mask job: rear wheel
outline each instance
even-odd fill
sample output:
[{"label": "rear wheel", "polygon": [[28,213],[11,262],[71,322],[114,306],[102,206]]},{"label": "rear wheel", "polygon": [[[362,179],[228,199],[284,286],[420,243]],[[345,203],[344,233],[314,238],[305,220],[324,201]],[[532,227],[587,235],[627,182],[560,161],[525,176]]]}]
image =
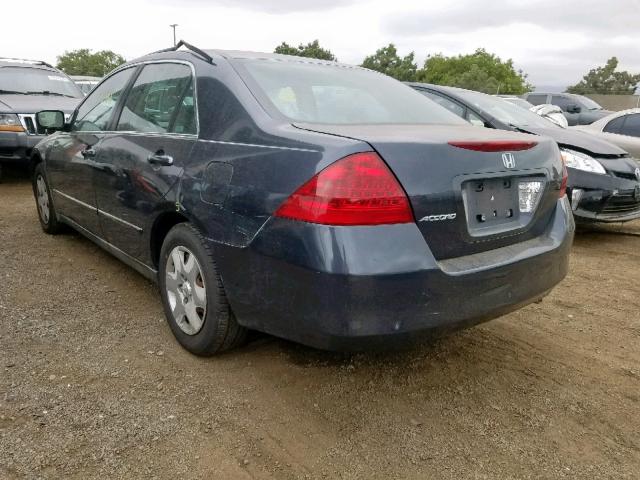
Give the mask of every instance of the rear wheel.
[{"label": "rear wheel", "polygon": [[50,188],[45,175],[42,162],[34,168],[33,183],[33,190],[37,206],[39,220],[43,231],[49,234],[58,234],[62,229],[62,225],[58,222],[51,196]]},{"label": "rear wheel", "polygon": [[238,324],[229,306],[221,279],[209,248],[200,234],[192,225],[184,223],[172,228],[166,236],[160,253],[159,281],[164,310],[170,326],[178,342],[187,350],[197,355],[209,356],[237,346],[243,342],[246,337],[246,329]]}]

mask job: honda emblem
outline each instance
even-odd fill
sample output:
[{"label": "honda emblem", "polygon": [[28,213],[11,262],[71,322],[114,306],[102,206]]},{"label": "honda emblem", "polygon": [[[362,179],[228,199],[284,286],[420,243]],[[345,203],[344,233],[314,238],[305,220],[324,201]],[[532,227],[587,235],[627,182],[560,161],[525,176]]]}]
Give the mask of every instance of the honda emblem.
[{"label": "honda emblem", "polygon": [[505,168],[511,169],[515,168],[516,164],[515,163],[515,157],[513,153],[507,152],[509,153],[503,153],[502,156],[502,160]]}]

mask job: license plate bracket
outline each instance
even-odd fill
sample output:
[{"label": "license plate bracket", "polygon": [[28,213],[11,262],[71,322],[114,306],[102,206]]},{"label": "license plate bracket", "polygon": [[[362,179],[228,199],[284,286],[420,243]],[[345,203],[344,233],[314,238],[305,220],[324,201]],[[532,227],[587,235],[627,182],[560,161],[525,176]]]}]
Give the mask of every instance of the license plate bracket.
[{"label": "license plate bracket", "polygon": [[487,230],[503,229],[510,224],[519,225],[520,213],[519,208],[518,177],[501,177],[497,178],[477,179],[467,181],[462,184],[462,191],[466,210],[468,227],[471,234],[488,234]]}]

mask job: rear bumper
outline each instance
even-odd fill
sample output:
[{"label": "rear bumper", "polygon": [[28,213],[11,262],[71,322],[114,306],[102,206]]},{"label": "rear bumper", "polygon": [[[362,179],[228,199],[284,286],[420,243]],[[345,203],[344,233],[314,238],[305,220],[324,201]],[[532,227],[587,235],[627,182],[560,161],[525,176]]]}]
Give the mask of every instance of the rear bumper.
[{"label": "rear bumper", "polygon": [[566,276],[568,265],[568,256],[574,233],[574,225],[568,202],[561,199],[544,235],[519,244],[451,260],[436,261],[415,224],[374,227],[329,227],[271,218],[249,247],[243,249],[211,245],[218,253],[218,262],[231,306],[239,322],[245,326],[320,348],[356,350],[374,345],[387,345],[394,340],[408,342],[421,332],[465,327],[497,317],[541,298]]},{"label": "rear bumper", "polygon": [[19,162],[27,160],[30,158],[31,150],[46,136],[42,135],[29,135],[24,132],[0,132],[0,162]]}]

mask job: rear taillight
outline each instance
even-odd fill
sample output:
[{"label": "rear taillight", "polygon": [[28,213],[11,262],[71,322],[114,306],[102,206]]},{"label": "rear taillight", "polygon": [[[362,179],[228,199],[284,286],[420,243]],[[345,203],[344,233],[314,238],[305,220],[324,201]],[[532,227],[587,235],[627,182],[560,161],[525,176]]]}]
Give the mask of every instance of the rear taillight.
[{"label": "rear taillight", "polygon": [[538,144],[537,142],[525,141],[501,140],[494,140],[492,141],[453,141],[449,142],[449,145],[459,148],[476,151],[485,152],[518,151],[528,150]]},{"label": "rear taillight", "polygon": [[332,164],[320,172],[294,192],[276,211],[275,216],[308,222],[329,225],[373,225],[409,223],[414,221],[412,211],[406,194],[393,174],[379,156],[374,152],[364,152],[348,156]]},{"label": "rear taillight", "polygon": [[560,188],[559,193],[559,198],[563,198],[566,194],[567,185],[568,179],[568,172],[565,159],[563,155],[561,155],[562,167],[562,179]]}]

